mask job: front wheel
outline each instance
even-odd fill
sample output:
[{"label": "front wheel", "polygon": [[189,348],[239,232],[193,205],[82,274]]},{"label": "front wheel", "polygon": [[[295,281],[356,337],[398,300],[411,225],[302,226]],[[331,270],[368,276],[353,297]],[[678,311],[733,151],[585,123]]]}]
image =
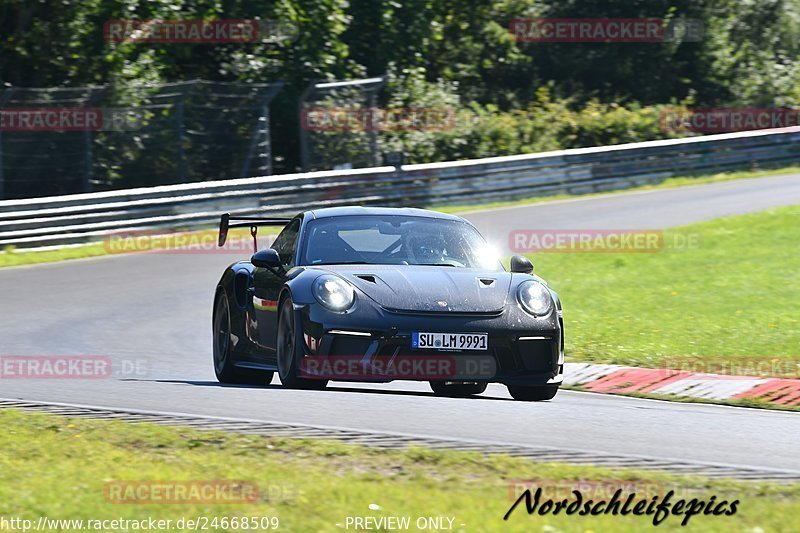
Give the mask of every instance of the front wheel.
[{"label": "front wheel", "polygon": [[551,385],[529,386],[516,386],[508,385],[508,390],[513,399],[520,401],[540,401],[549,400],[555,397],[559,387]]},{"label": "front wheel", "polygon": [[212,321],[213,327],[213,358],[215,374],[219,383],[259,385],[269,385],[275,374],[268,371],[236,369],[232,357],[233,349],[231,338],[231,317],[229,301],[224,289],[220,288],[216,299]]},{"label": "front wheel", "polygon": [[431,388],[436,396],[455,397],[466,397],[481,394],[487,389],[487,383],[453,383],[445,381],[430,381]]},{"label": "front wheel", "polygon": [[298,335],[295,320],[295,315],[291,298],[287,298],[283,303],[279,312],[277,335],[277,353],[279,376],[284,387],[304,389],[323,389],[327,386],[328,380],[306,379],[299,377],[299,362],[304,355],[302,344],[298,340]]}]

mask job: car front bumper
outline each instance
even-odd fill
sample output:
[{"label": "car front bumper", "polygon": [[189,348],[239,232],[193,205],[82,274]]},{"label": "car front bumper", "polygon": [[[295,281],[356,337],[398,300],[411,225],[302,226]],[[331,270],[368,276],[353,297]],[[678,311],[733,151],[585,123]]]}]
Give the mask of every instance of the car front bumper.
[{"label": "car front bumper", "polygon": [[[507,306],[501,313],[421,313],[390,311],[374,304],[361,302],[346,313],[334,313],[318,304],[296,306],[296,316],[302,326],[304,340],[305,358],[309,364],[340,358],[357,359],[365,363],[390,361],[395,363],[439,358],[451,361],[461,370],[447,379],[443,375],[415,372],[387,375],[382,379],[376,375],[369,376],[348,374],[328,378],[342,381],[441,380],[450,381],[497,382],[509,385],[560,385],[563,380],[563,320],[560,311],[553,309],[547,316],[533,317],[517,306]],[[487,351],[441,351],[411,349],[412,332],[444,333],[488,333]],[[482,361],[479,371],[467,361]]]}]

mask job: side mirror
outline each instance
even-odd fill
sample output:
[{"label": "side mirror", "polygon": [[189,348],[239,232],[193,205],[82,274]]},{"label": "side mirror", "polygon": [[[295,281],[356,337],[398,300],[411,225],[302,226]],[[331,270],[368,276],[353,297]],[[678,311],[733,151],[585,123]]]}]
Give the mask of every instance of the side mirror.
[{"label": "side mirror", "polygon": [[532,274],[534,267],[532,263],[527,257],[516,255],[511,257],[510,264],[511,272],[517,273]]},{"label": "side mirror", "polygon": [[278,252],[271,248],[262,250],[254,254],[251,259],[251,263],[256,267],[263,268],[277,268],[282,267],[282,265]]}]

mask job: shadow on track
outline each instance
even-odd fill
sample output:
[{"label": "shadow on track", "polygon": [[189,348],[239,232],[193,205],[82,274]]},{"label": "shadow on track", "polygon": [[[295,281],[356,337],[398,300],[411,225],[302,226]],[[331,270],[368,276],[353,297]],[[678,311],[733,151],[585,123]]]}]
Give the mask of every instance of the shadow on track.
[{"label": "shadow on track", "polygon": [[[384,395],[458,399],[503,401],[516,402],[511,398],[507,398],[492,396],[478,395],[470,396],[463,398],[454,398],[443,396],[437,396],[432,392],[397,390],[373,389],[356,387],[338,386],[329,386],[323,390],[317,391],[303,391],[320,393],[326,392],[345,393],[354,393]],[[211,387],[241,389],[254,389],[277,390],[291,392],[302,391],[298,389],[288,389],[279,384],[257,385],[232,384],[220,383],[216,381],[161,379],[154,380],[132,379],[127,379],[123,381],[134,381],[175,384],[182,384],[203,387]]]}]

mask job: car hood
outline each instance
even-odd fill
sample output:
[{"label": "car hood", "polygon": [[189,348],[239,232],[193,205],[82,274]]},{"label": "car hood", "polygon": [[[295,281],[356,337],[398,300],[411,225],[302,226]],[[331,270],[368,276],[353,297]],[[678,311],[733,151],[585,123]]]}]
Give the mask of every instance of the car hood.
[{"label": "car hood", "polygon": [[402,311],[446,312],[486,313],[499,312],[505,307],[511,281],[511,274],[507,272],[460,268],[406,265],[354,265],[340,266],[326,265],[323,269],[337,274],[346,279],[377,303],[386,309]]}]

